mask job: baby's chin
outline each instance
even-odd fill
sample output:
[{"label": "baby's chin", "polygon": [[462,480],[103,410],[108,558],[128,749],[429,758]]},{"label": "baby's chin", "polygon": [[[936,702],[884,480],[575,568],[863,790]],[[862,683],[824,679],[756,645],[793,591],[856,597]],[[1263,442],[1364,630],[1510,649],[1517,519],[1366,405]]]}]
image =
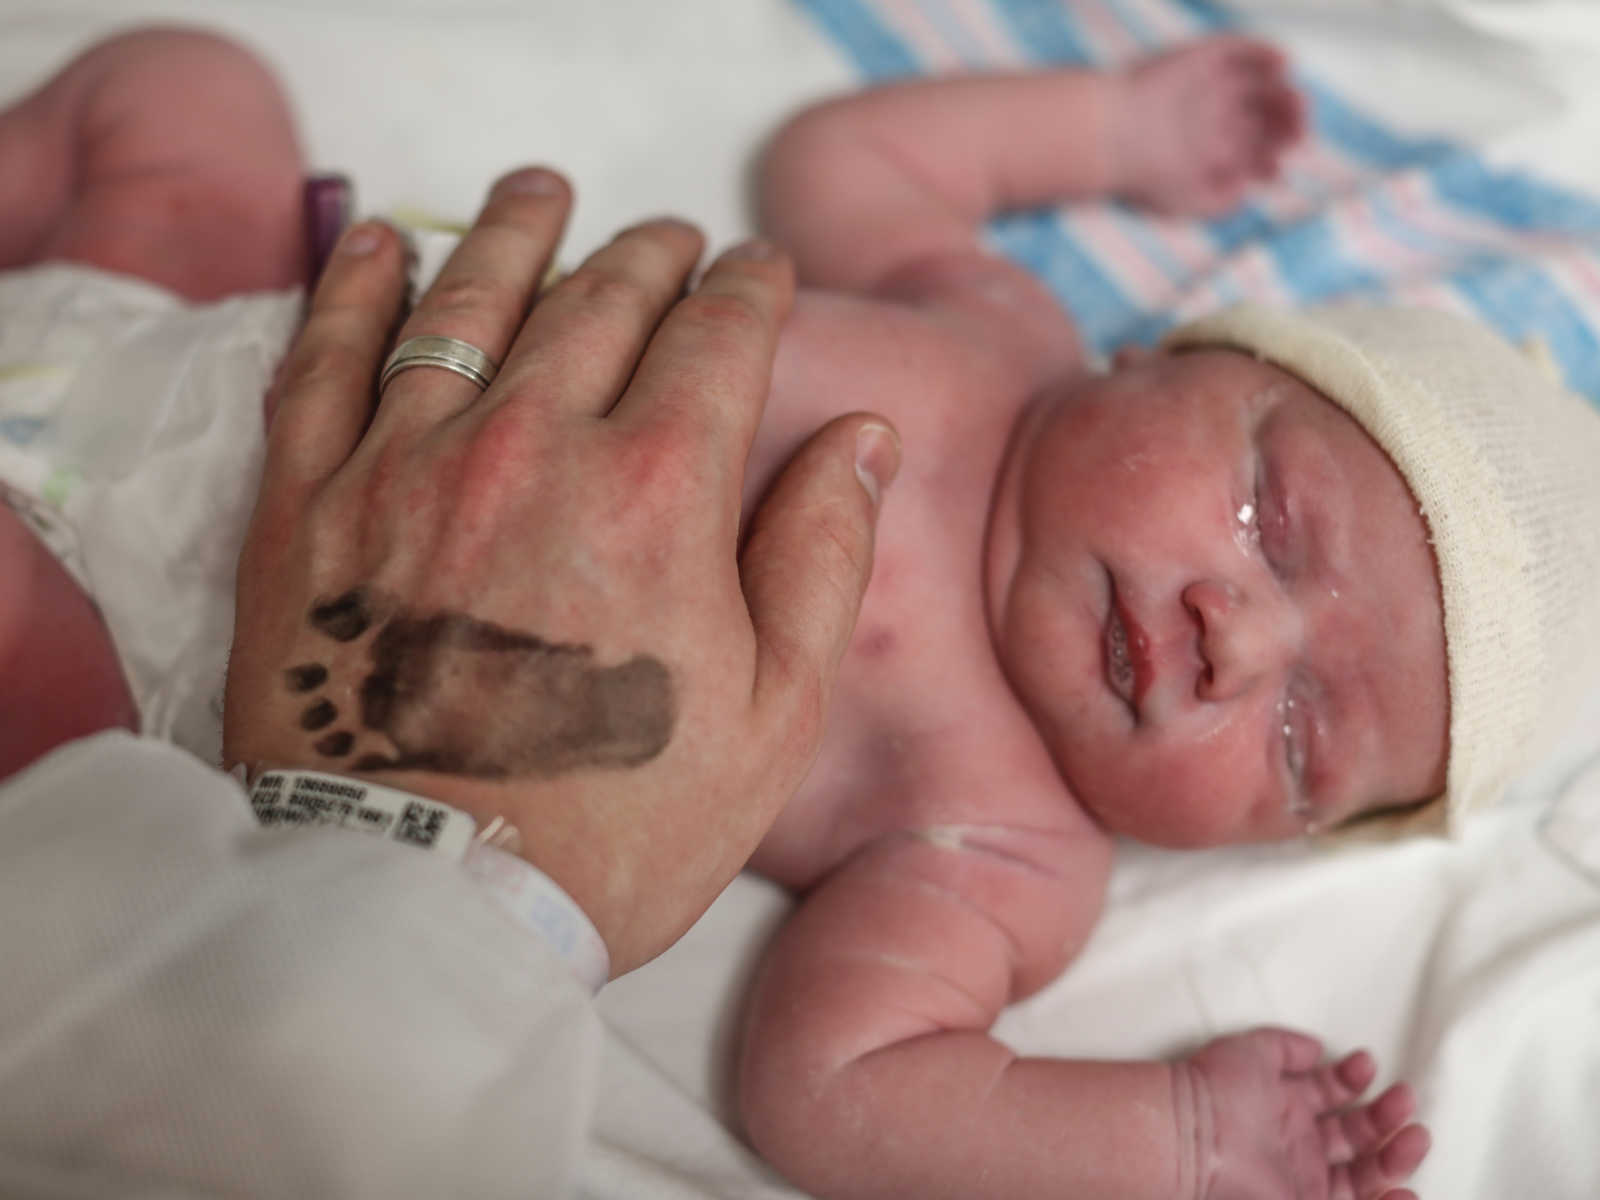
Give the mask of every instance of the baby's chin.
[{"label": "baby's chin", "polygon": [[1113,799],[1072,788],[1085,809],[1108,833],[1160,849],[1179,850],[1202,850],[1238,845],[1252,845],[1294,840],[1304,832],[1288,822],[1271,822],[1232,806],[1221,804],[1208,805],[1191,797],[1130,802],[1124,793],[1113,792]]}]

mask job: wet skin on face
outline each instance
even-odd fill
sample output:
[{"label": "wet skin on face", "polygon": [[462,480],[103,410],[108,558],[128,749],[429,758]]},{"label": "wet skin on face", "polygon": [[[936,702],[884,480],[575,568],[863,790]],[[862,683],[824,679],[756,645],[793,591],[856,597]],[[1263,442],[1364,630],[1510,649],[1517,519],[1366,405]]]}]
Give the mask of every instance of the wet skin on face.
[{"label": "wet skin on face", "polygon": [[1208,350],[1160,355],[1043,397],[1023,419],[1001,475],[985,582],[1000,661],[1078,800],[1108,829],[1159,845],[1198,846],[1288,838],[1368,812],[1427,799],[1443,789],[1448,737],[1448,693],[1440,590],[1424,517],[1395,466],[1352,418],[1299,378],[1239,352]]}]

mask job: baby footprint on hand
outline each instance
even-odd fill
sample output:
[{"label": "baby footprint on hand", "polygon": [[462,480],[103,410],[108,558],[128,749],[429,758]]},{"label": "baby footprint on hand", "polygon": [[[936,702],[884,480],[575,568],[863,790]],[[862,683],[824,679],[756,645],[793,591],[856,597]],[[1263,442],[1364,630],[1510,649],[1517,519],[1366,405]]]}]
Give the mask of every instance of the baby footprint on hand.
[{"label": "baby footprint on hand", "polygon": [[394,611],[374,590],[357,588],[312,606],[306,621],[317,634],[339,644],[365,643],[364,674],[354,688],[355,712],[345,712],[324,692],[332,676],[326,663],[308,660],[285,671],[285,685],[291,693],[308,697],[299,715],[300,728],[319,735],[312,744],[318,755],[355,770],[425,770],[487,778],[515,776],[551,777],[582,767],[635,766],[650,760],[667,744],[676,721],[671,672],[653,656],[636,655],[614,666],[598,666],[588,645],[550,642],[457,612]]}]

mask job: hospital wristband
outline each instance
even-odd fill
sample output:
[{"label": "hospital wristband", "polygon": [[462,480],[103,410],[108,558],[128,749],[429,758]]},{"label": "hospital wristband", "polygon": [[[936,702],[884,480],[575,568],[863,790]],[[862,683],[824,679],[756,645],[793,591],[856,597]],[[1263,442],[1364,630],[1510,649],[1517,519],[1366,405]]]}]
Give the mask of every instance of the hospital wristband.
[{"label": "hospital wristband", "polygon": [[476,832],[476,822],[467,814],[434,800],[359,779],[313,771],[271,769],[261,774],[249,790],[250,806],[262,826],[329,826],[375,834],[459,861],[465,856]]},{"label": "hospital wristband", "polygon": [[365,780],[308,770],[268,769],[249,788],[249,804],[258,822],[265,827],[303,827],[326,826],[374,834],[455,860],[518,923],[538,934],[593,992],[609,979],[609,956],[605,943],[586,914],[554,881],[527,862],[477,837],[477,825],[471,815],[434,800]]}]

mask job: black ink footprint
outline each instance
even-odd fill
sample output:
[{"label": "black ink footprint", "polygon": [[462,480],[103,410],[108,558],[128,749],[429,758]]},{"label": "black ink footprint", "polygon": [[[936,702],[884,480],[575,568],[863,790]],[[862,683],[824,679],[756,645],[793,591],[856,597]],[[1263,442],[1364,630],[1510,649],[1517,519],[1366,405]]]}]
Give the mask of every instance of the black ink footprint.
[{"label": "black ink footprint", "polygon": [[[453,612],[423,614],[395,611],[368,589],[358,588],[312,607],[307,624],[331,640],[350,644],[378,627],[367,647],[368,672],[357,687],[362,730],[388,740],[383,752],[366,752],[346,764],[357,770],[418,769],[490,778],[524,775],[548,778],[581,767],[638,765],[653,758],[668,743],[675,724],[675,697],[670,671],[656,658],[641,654],[613,667],[596,666],[588,645],[554,643]],[[290,692],[309,695],[327,683],[330,671],[321,663],[309,662],[288,669],[285,679]],[[362,735],[339,727],[312,743],[319,756],[348,760]],[[300,714],[300,726],[310,733],[327,729],[341,718],[335,703],[317,695]]]}]

